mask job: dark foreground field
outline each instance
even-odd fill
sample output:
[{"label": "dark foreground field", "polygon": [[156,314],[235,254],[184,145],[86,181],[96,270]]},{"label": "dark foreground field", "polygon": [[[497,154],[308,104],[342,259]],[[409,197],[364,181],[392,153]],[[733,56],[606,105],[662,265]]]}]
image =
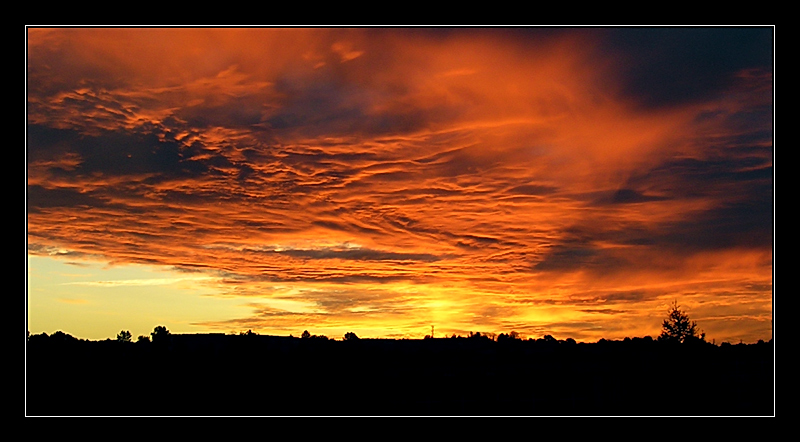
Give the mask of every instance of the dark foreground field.
[{"label": "dark foreground field", "polygon": [[26,366],[26,416],[379,416],[551,416],[774,416],[774,363],[772,343],[717,346],[711,344],[673,345],[647,340],[605,341],[593,344],[512,340],[503,342],[470,339],[372,340],[335,341],[261,336],[223,335],[173,335],[167,344],[40,339],[28,341]]}]

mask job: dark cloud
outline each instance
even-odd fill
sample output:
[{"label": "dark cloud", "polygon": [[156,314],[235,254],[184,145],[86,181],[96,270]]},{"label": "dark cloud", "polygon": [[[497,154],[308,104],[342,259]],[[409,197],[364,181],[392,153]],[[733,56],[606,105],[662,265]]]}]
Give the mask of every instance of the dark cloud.
[{"label": "dark cloud", "polygon": [[62,188],[49,189],[38,185],[28,185],[27,190],[26,200],[28,212],[37,212],[43,209],[59,207],[78,208],[102,207],[106,205],[106,201],[102,198],[95,196],[90,193],[84,193],[74,189]]},{"label": "dark cloud", "polygon": [[616,315],[627,313],[628,311],[624,310],[604,308],[606,309],[580,309],[580,311],[587,313],[593,314],[597,314]]},{"label": "dark cloud", "polygon": [[551,186],[528,184],[513,187],[507,190],[508,195],[509,194],[536,195],[547,195],[552,194],[558,191],[558,187]]},{"label": "dark cloud", "polygon": [[747,69],[759,68],[771,70],[773,59],[773,29],[769,27],[662,27],[658,28],[626,28],[606,29],[600,47],[618,60],[616,73],[622,77],[623,92],[631,96],[647,107],[671,106],[686,103],[697,103],[713,98],[731,87],[737,73]]},{"label": "dark cloud", "polygon": [[44,158],[51,157],[55,154],[69,152],[77,156],[79,163],[71,173],[75,175],[88,175],[97,174],[117,176],[155,174],[164,179],[183,176],[198,176],[208,171],[207,165],[203,162],[190,160],[192,155],[183,145],[177,142],[162,139],[155,133],[134,133],[103,131],[95,135],[85,135],[69,130],[55,130],[31,124],[28,129],[28,140],[29,162]]},{"label": "dark cloud", "polygon": [[610,262],[605,258],[600,250],[589,246],[578,246],[560,245],[554,247],[546,253],[540,261],[534,264],[534,269],[542,271],[566,271],[595,268],[599,266],[610,266]]},{"label": "dark cloud", "polygon": [[356,316],[373,315],[394,315],[407,313],[414,308],[409,305],[409,299],[390,290],[320,290],[304,294],[303,300],[312,302],[326,312],[333,312]]},{"label": "dark cloud", "polygon": [[706,160],[684,159],[669,161],[645,174],[631,179],[636,185],[656,187],[669,194],[671,198],[690,201],[695,199],[714,198],[717,202],[713,207],[687,214],[682,220],[660,224],[651,228],[650,237],[654,245],[667,245],[672,248],[694,250],[707,248],[714,249],[739,246],[770,247],[773,241],[774,186],[773,181],[773,169],[770,158],[746,155],[738,158],[729,156]]},{"label": "dark cloud", "polygon": [[276,282],[319,282],[341,284],[381,284],[393,282],[408,281],[418,281],[426,279],[415,272],[404,273],[397,271],[390,275],[382,274],[360,273],[353,273],[345,275],[336,274],[331,272],[327,273],[316,272],[305,274],[298,272],[290,275],[280,276],[271,275],[267,276],[262,280]]},{"label": "dark cloud", "polygon": [[75,151],[75,143],[79,141],[81,137],[79,133],[73,130],[60,129],[36,124],[28,124],[26,133],[27,141],[27,158],[28,164],[40,162],[51,162],[63,156],[68,153]]},{"label": "dark cloud", "polygon": [[658,232],[653,233],[655,243],[665,245],[683,252],[693,252],[701,250],[719,250],[736,247],[763,248],[771,248],[774,241],[773,220],[773,205],[770,199],[761,199],[730,204],[694,214],[683,221],[662,225]]},{"label": "dark cloud", "polygon": [[[744,155],[739,157],[730,155],[720,155],[706,159],[692,158],[670,159],[647,171],[637,173],[628,180],[629,185],[654,189],[673,198],[696,198],[704,196],[720,197],[724,199],[737,199],[749,196],[761,199],[770,197],[767,192],[771,192],[773,171],[771,158],[767,156]],[[759,152],[764,153],[763,147]]]},{"label": "dark cloud", "polygon": [[264,122],[263,100],[253,96],[245,96],[243,97],[227,97],[223,103],[213,103],[209,105],[201,105],[185,108],[177,112],[177,116],[186,121],[189,126],[195,128],[224,127],[249,129]]},{"label": "dark cloud", "polygon": [[641,290],[629,291],[591,291],[575,293],[571,296],[570,300],[577,305],[586,305],[590,306],[595,305],[622,304],[628,303],[635,304],[652,299],[662,294],[661,290],[653,289],[645,291]]},{"label": "dark cloud", "polygon": [[302,129],[304,134],[311,136],[342,134],[346,133],[350,135],[359,132],[372,132],[375,126],[386,124],[391,120],[376,119],[368,110],[371,106],[372,92],[362,84],[349,80],[343,71],[326,67],[313,72],[281,77],[275,83],[275,90],[280,98],[280,106],[275,109],[266,117],[264,122],[267,127],[278,132]]},{"label": "dark cloud", "polygon": [[29,241],[27,247],[28,252],[37,255],[45,255],[62,257],[84,259],[88,258],[91,259],[97,259],[99,256],[71,250],[66,250],[51,246]]},{"label": "dark cloud", "polygon": [[666,200],[669,198],[658,195],[649,195],[633,189],[624,188],[611,192],[600,192],[601,196],[594,201],[595,204],[601,205],[612,204],[610,205],[621,204],[628,204],[643,203]]},{"label": "dark cloud", "polygon": [[354,223],[346,223],[330,220],[313,220],[311,224],[335,231],[348,232],[358,232],[366,234],[374,234],[376,235],[385,234],[386,232],[380,229]]},{"label": "dark cloud", "polygon": [[383,251],[364,248],[341,249],[339,248],[322,248],[318,249],[292,249],[269,252],[303,259],[335,259],[365,261],[411,261],[434,262],[443,258],[441,257],[425,253],[410,253]]}]

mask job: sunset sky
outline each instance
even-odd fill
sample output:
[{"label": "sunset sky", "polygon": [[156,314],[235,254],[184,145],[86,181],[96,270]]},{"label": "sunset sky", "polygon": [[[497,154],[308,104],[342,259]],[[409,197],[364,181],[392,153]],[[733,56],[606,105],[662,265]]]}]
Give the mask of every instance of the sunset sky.
[{"label": "sunset sky", "polygon": [[753,342],[772,338],[774,201],[773,90],[773,27],[654,28],[26,28],[26,32],[27,326],[31,333],[62,331],[86,339],[114,338],[123,328],[137,337],[162,324],[174,333],[239,332],[299,336],[304,330],[338,339],[350,330],[361,337],[421,338],[435,328],[435,336],[518,332],[525,338],[571,338],[583,342],[658,334],[670,304],[677,301],[712,341]]}]

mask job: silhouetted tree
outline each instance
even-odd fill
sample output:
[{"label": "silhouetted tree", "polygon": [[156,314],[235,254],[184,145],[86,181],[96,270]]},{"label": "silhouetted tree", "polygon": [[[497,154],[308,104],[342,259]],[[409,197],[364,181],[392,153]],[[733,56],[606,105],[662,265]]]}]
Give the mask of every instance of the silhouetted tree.
[{"label": "silhouetted tree", "polygon": [[153,344],[161,346],[167,346],[169,343],[171,338],[171,334],[168,329],[164,326],[157,326],[151,334]]},{"label": "silhouetted tree", "polygon": [[676,342],[683,343],[697,340],[701,341],[705,341],[705,334],[698,330],[696,322],[691,320],[685,311],[681,310],[677,302],[674,302],[671,308],[669,309],[667,318],[662,322],[662,332],[658,339],[659,341],[670,342]]},{"label": "silhouetted tree", "polygon": [[469,332],[469,334],[467,338],[468,339],[473,342],[486,342],[491,341],[491,338],[489,334],[478,332],[472,333],[474,332]]},{"label": "silhouetted tree", "polygon": [[74,342],[78,339],[69,334],[65,333],[61,331],[57,331],[50,336],[50,340],[56,342]]},{"label": "silhouetted tree", "polygon": [[47,341],[48,343],[49,337],[45,332],[40,333],[42,334],[34,334],[29,336],[28,341],[29,343],[39,345],[46,345]]},{"label": "silhouetted tree", "polygon": [[347,332],[346,334],[345,332],[344,339],[346,341],[357,340],[359,339],[357,335],[353,332]]},{"label": "silhouetted tree", "polygon": [[301,333],[301,338],[306,339],[311,337],[311,334],[307,331],[309,330],[304,330],[302,334]]},{"label": "silhouetted tree", "polygon": [[499,342],[522,341],[521,340],[519,333],[515,331],[511,331],[509,334],[501,333],[497,336],[496,341]]},{"label": "silhouetted tree", "polygon": [[139,335],[137,339],[137,343],[142,344],[146,343],[150,343],[150,337],[145,335]]},{"label": "silhouetted tree", "polygon": [[545,343],[553,344],[559,342],[553,336],[548,334],[549,335],[544,335],[542,339]]},{"label": "silhouetted tree", "polygon": [[125,330],[121,330],[115,339],[119,342],[127,343],[131,342],[131,338],[132,338],[130,331]]}]

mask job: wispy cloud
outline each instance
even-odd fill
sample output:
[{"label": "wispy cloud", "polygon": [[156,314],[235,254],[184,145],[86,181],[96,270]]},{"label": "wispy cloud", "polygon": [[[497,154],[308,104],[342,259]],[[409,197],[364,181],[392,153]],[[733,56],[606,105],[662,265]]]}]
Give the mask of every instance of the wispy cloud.
[{"label": "wispy cloud", "polygon": [[89,301],[88,301],[84,299],[64,298],[58,298],[57,301],[63,303],[76,305],[80,305],[89,304]]},{"label": "wispy cloud", "polygon": [[174,284],[184,282],[193,282],[212,281],[218,278],[200,276],[195,277],[177,278],[163,278],[141,279],[118,280],[96,281],[79,281],[63,283],[63,285],[96,286],[116,287],[119,286],[157,286]]}]

